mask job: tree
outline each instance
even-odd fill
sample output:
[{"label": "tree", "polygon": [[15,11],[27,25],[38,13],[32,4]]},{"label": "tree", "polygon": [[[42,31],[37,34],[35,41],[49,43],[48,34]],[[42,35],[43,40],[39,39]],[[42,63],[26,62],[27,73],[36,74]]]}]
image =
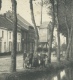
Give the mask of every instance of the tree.
[{"label": "tree", "polygon": [[69,54],[71,54],[70,50],[72,46],[71,47],[72,38],[73,26],[72,20],[73,22],[72,18],[72,14],[73,10],[72,9],[72,4],[73,6],[72,0],[67,1],[69,0],[65,0],[65,10],[66,14],[65,12],[66,16],[65,14],[67,26],[68,36],[68,43],[66,53],[66,60],[70,59],[69,58]]},{"label": "tree", "polygon": [[14,24],[13,29],[13,42],[11,55],[11,72],[15,72],[16,70],[16,59],[17,47],[17,4],[16,0],[11,0],[12,4],[12,9],[13,21],[13,26]]},{"label": "tree", "polygon": [[53,14],[52,12],[53,16],[52,14],[52,20],[53,24],[51,28],[50,40],[48,42],[48,61],[50,64],[51,60],[51,51],[52,47],[53,35],[54,28],[55,20],[55,16],[54,11],[55,13],[54,8],[54,0],[50,0],[50,1],[52,5]]},{"label": "tree", "polygon": [[67,46],[66,55],[66,59],[70,58],[69,57],[70,46],[71,42],[72,33],[71,20],[72,22],[71,15],[71,0],[59,0],[59,5],[57,5],[58,7],[58,16],[59,22],[58,20],[59,24],[59,28],[61,33],[65,36],[66,36],[67,42]]},{"label": "tree", "polygon": [[[70,37],[70,43],[69,47],[73,48],[72,47],[72,43],[71,45],[72,41],[73,37],[72,39],[73,35],[73,1],[71,0],[71,26],[70,35],[69,39]],[[71,54],[72,54],[71,52],[70,54],[70,50],[69,51],[70,55]]]},{"label": "tree", "polygon": [[[56,2],[54,0],[46,0],[44,1],[44,4],[46,4],[46,5],[48,7],[49,10],[48,11],[50,11],[48,13],[52,17],[52,22],[51,23],[52,23],[52,26],[49,25],[50,28],[50,35],[48,35],[48,46],[47,46],[48,47],[48,61],[46,62],[51,63],[51,52],[52,52],[53,32],[54,32],[54,27],[55,27],[55,6],[54,3]],[[50,24],[50,23],[49,23]],[[49,29],[48,29],[49,30]],[[50,37],[49,37],[50,36]]]},{"label": "tree", "polygon": [[[58,3],[56,6],[54,4],[54,8],[55,8],[57,12],[55,13],[59,14],[57,16],[57,21],[58,25],[57,28],[58,34],[57,32],[59,43],[60,41],[60,39],[59,34],[62,33],[66,38],[67,43],[66,56],[67,61],[69,58],[69,56],[71,53],[72,44],[71,46],[72,40],[73,35],[72,37],[73,29],[73,13],[72,15],[73,11],[73,1],[71,0],[57,0],[57,4]],[[60,53],[60,49],[58,51],[58,53]],[[54,1],[52,0],[51,0],[52,3]],[[60,48],[60,47],[59,45],[58,48]],[[54,0],[55,2],[56,0]],[[60,45],[60,43],[58,44]],[[59,55],[58,57],[60,57]],[[55,10],[54,9],[54,11],[55,11]]]},{"label": "tree", "polygon": [[[59,11],[60,13],[59,12],[60,22],[59,23],[60,23],[60,30],[66,36],[66,39],[67,39],[66,60],[68,60],[69,59],[69,54],[71,54],[70,47],[71,47],[71,42],[72,42],[73,23],[72,24],[73,20],[72,20],[73,14],[72,14],[73,13],[73,8],[72,8],[73,6],[72,5],[73,5],[73,3],[72,0],[60,0],[60,5],[59,6],[60,6],[60,8],[59,9],[60,11]],[[61,11],[63,12],[61,13]],[[61,10],[60,9],[61,8]],[[62,18],[63,18],[63,19]],[[62,20],[61,19],[62,19]],[[62,21],[63,20],[63,21]],[[64,29],[63,29],[64,28]]]},{"label": "tree", "polygon": [[57,58],[59,62],[60,60],[60,37],[59,24],[59,17],[58,16],[59,12],[58,14],[59,9],[59,7],[58,9],[59,3],[61,1],[57,0],[57,18],[56,16],[57,20],[56,23],[57,21],[57,36],[58,40],[57,53]]},{"label": "tree", "polygon": [[35,34],[35,43],[34,54],[36,54],[38,45],[38,40],[39,38],[38,31],[35,21],[33,8],[33,0],[30,0],[30,5],[31,17],[32,22],[34,26]]}]

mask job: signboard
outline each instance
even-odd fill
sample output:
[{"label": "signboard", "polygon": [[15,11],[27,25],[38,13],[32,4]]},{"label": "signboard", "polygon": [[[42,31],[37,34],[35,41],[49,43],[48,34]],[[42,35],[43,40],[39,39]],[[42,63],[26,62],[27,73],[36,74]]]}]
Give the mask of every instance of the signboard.
[{"label": "signboard", "polygon": [[40,29],[39,32],[39,41],[42,42],[47,42],[47,36],[48,32],[47,28],[42,28],[44,29]]}]

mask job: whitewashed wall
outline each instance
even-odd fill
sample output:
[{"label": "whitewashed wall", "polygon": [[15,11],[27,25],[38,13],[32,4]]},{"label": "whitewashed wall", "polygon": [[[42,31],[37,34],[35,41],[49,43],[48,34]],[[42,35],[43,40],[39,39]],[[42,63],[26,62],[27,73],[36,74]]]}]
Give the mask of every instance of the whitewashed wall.
[{"label": "whitewashed wall", "polygon": [[[1,52],[9,52],[9,41],[12,42],[13,42],[13,32],[11,30],[3,29],[5,28],[1,29],[0,30],[0,37],[2,37],[2,31],[4,31],[4,35],[2,39],[3,40],[0,40],[1,43],[2,41]],[[20,44],[19,51],[21,51],[21,33],[19,31],[17,34],[17,43],[20,43],[19,46]],[[6,42],[6,51],[4,48],[4,42]],[[9,38],[10,33],[11,31],[11,38]]]}]

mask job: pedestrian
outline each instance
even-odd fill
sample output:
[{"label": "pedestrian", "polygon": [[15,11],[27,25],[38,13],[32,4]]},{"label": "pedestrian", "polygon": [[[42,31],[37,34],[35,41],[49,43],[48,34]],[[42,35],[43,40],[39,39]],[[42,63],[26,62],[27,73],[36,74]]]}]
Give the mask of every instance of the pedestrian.
[{"label": "pedestrian", "polygon": [[48,61],[48,56],[46,54],[45,61],[45,65],[47,65]]},{"label": "pedestrian", "polygon": [[25,68],[28,68],[29,66],[29,58],[27,54],[27,57],[25,59]]}]

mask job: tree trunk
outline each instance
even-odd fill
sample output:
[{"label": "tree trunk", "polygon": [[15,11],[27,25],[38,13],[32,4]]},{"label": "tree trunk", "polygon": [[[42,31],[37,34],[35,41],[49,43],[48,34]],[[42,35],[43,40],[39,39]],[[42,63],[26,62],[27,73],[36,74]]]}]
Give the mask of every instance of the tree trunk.
[{"label": "tree trunk", "polygon": [[51,63],[51,51],[52,47],[53,35],[54,28],[55,20],[55,15],[54,11],[55,13],[54,8],[54,0],[52,0],[51,5],[52,3],[53,11],[53,17],[52,15],[53,24],[51,28],[50,41],[49,39],[48,45],[49,43],[48,48],[48,62]]},{"label": "tree trunk", "polygon": [[[66,13],[65,16],[65,22],[67,30],[67,34],[66,39],[67,42],[66,43],[68,48],[68,44],[70,35],[70,29],[69,28],[70,26],[68,24],[67,15]],[[67,9],[66,11],[67,8],[65,4],[65,12],[67,13]]]},{"label": "tree trunk", "polygon": [[71,25],[69,38],[68,45],[66,53],[66,59],[69,60],[69,53],[70,47],[72,44],[71,43],[72,39],[73,27],[73,1],[71,0],[70,9],[71,7],[71,13],[70,11],[71,17]]},{"label": "tree trunk", "polygon": [[68,36],[66,36],[66,45],[68,45]]},{"label": "tree trunk", "polygon": [[72,27],[71,28],[70,35],[67,48],[66,53],[66,60],[69,60],[69,52],[71,44],[71,41],[72,37],[71,39],[72,35],[72,30],[73,32]]},{"label": "tree trunk", "polygon": [[71,42],[72,49],[72,53],[71,56],[72,54],[71,58],[73,58],[73,34],[72,36],[72,44]]},{"label": "tree trunk", "polygon": [[17,10],[17,4],[16,0],[11,0],[12,2],[12,9],[13,21],[13,26],[14,24],[13,28],[14,26],[13,31],[13,42],[11,55],[11,72],[15,72],[16,70],[16,60],[17,48],[17,16],[16,12],[17,14],[16,8]]},{"label": "tree trunk", "polygon": [[57,51],[57,60],[60,61],[60,38],[59,25],[59,15],[58,17],[59,11],[58,13],[59,9],[58,6],[59,8],[59,0],[57,0],[57,21],[56,19],[57,25],[57,38],[58,42]]},{"label": "tree trunk", "polygon": [[21,32],[21,51],[23,55],[23,68],[25,68],[25,63],[26,51],[26,46],[25,48],[26,42],[25,44],[26,40],[26,33],[23,29]]},{"label": "tree trunk", "polygon": [[30,0],[30,5],[31,17],[32,22],[34,26],[35,34],[35,44],[34,53],[35,55],[37,50],[38,44],[38,38],[39,40],[38,30],[35,22],[33,9],[33,4],[32,0]]},{"label": "tree trunk", "polygon": [[[69,55],[70,60],[72,57],[72,45],[70,46]],[[72,44],[72,39],[71,38],[71,42]]]},{"label": "tree trunk", "polygon": [[57,27],[57,35],[58,41],[57,52],[57,60],[60,61],[60,36],[59,27]]},{"label": "tree trunk", "polygon": [[[71,1],[70,1],[70,4],[69,4],[70,6],[68,6],[68,1],[67,0],[65,0],[65,24],[66,24],[66,28],[67,28],[67,36],[66,37],[67,39],[66,40],[67,40],[66,59],[68,60],[69,59],[69,51],[70,51],[71,37],[72,36],[72,27],[71,27],[71,24],[68,24],[71,23],[71,16],[70,15],[71,15]],[[68,18],[70,18],[70,20]],[[70,12],[69,11],[70,11]],[[69,12],[69,13],[68,12]]]},{"label": "tree trunk", "polygon": [[66,16],[65,21],[67,29],[67,34],[68,34],[66,38],[67,44],[66,42],[67,45],[66,54],[69,59],[69,52],[70,46],[69,48],[70,40],[70,33],[71,35],[69,28],[68,23],[67,25],[68,21],[67,23],[67,18]]},{"label": "tree trunk", "polygon": [[[73,41],[72,38],[73,40],[73,0],[72,0],[71,7],[71,26],[72,30],[71,41]],[[73,49],[72,43],[70,44],[72,47]]]}]

